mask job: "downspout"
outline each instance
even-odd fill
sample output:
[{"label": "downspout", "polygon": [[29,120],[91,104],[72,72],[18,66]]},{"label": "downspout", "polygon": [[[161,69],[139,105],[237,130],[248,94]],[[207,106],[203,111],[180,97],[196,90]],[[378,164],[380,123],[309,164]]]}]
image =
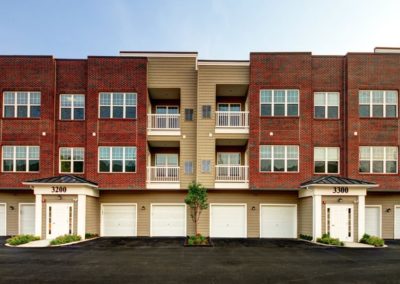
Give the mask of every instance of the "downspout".
[{"label": "downspout", "polygon": [[54,79],[53,108],[53,132],[54,130],[53,139],[53,174],[51,175],[55,176],[56,175],[56,171],[55,166],[56,168],[56,163],[57,159],[54,157],[58,156],[58,153],[56,153],[56,148],[57,150],[56,144],[57,138],[56,140],[57,131],[56,127],[57,125],[56,120],[57,122],[57,111],[56,113],[57,107],[57,64],[55,59],[53,59],[54,61]]},{"label": "downspout", "polygon": [[348,124],[347,117],[348,113],[347,104],[347,99],[349,99],[347,95],[347,55],[344,56],[343,65],[343,73],[342,77],[343,83],[343,132],[343,156],[344,166],[343,175],[344,177],[348,177],[348,144],[347,146],[348,140]]}]

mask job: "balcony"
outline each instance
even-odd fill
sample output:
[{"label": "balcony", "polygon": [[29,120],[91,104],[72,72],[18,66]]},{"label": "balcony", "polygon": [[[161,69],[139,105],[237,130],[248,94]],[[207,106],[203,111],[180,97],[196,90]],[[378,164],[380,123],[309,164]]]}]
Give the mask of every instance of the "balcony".
[{"label": "balcony", "polygon": [[147,129],[148,135],[177,135],[177,136],[181,135],[180,126],[180,114],[148,114],[148,120]]},{"label": "balcony", "polygon": [[248,179],[248,165],[227,165],[215,165],[216,172],[215,179],[215,188],[239,189],[244,188],[249,188]]},{"label": "balcony", "polygon": [[152,189],[180,189],[180,166],[148,166],[147,169],[147,188]]},{"label": "balcony", "polygon": [[249,133],[249,111],[216,111],[216,126],[215,133]]}]

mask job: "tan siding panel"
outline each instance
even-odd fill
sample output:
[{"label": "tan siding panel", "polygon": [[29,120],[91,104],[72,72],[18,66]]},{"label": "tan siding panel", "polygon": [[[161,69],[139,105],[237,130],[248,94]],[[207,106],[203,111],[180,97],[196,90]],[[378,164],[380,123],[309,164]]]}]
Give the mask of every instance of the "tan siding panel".
[{"label": "tan siding panel", "polygon": [[100,229],[100,210],[99,199],[95,197],[90,196],[86,196],[86,233],[99,234],[100,232],[99,227]]},{"label": "tan siding panel", "polygon": [[313,212],[312,203],[312,197],[305,197],[307,198],[303,198],[299,199],[298,216],[298,225],[299,229],[298,233],[301,234],[311,236],[313,235],[313,231],[312,224],[313,226],[312,216]]}]

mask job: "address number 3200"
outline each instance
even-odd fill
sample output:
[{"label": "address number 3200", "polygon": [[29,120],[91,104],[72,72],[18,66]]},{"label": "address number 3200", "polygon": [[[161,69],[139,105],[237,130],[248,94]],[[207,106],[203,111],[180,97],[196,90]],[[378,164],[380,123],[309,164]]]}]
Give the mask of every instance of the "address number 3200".
[{"label": "address number 3200", "polygon": [[65,193],[67,192],[67,188],[64,186],[53,186],[52,189],[52,193]]}]

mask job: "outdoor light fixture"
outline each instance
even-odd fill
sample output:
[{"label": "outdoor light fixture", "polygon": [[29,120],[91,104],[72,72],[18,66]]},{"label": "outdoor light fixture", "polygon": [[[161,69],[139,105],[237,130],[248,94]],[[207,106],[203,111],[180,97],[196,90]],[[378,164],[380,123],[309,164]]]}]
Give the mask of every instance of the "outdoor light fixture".
[{"label": "outdoor light fixture", "polygon": [[340,203],[344,200],[340,197],[337,201]]},{"label": "outdoor light fixture", "polygon": [[256,209],[256,207],[254,205],[252,208],[252,211],[255,211]]},{"label": "outdoor light fixture", "polygon": [[11,209],[9,210],[14,210],[16,208],[13,206],[8,207]]},{"label": "outdoor light fixture", "polygon": [[142,205],[141,210],[145,210],[146,209],[144,205],[143,207]]},{"label": "outdoor light fixture", "polygon": [[58,195],[58,199],[61,200],[62,200],[62,196],[60,195]]},{"label": "outdoor light fixture", "polygon": [[391,208],[387,208],[386,211],[388,213],[392,212],[391,211]]}]

